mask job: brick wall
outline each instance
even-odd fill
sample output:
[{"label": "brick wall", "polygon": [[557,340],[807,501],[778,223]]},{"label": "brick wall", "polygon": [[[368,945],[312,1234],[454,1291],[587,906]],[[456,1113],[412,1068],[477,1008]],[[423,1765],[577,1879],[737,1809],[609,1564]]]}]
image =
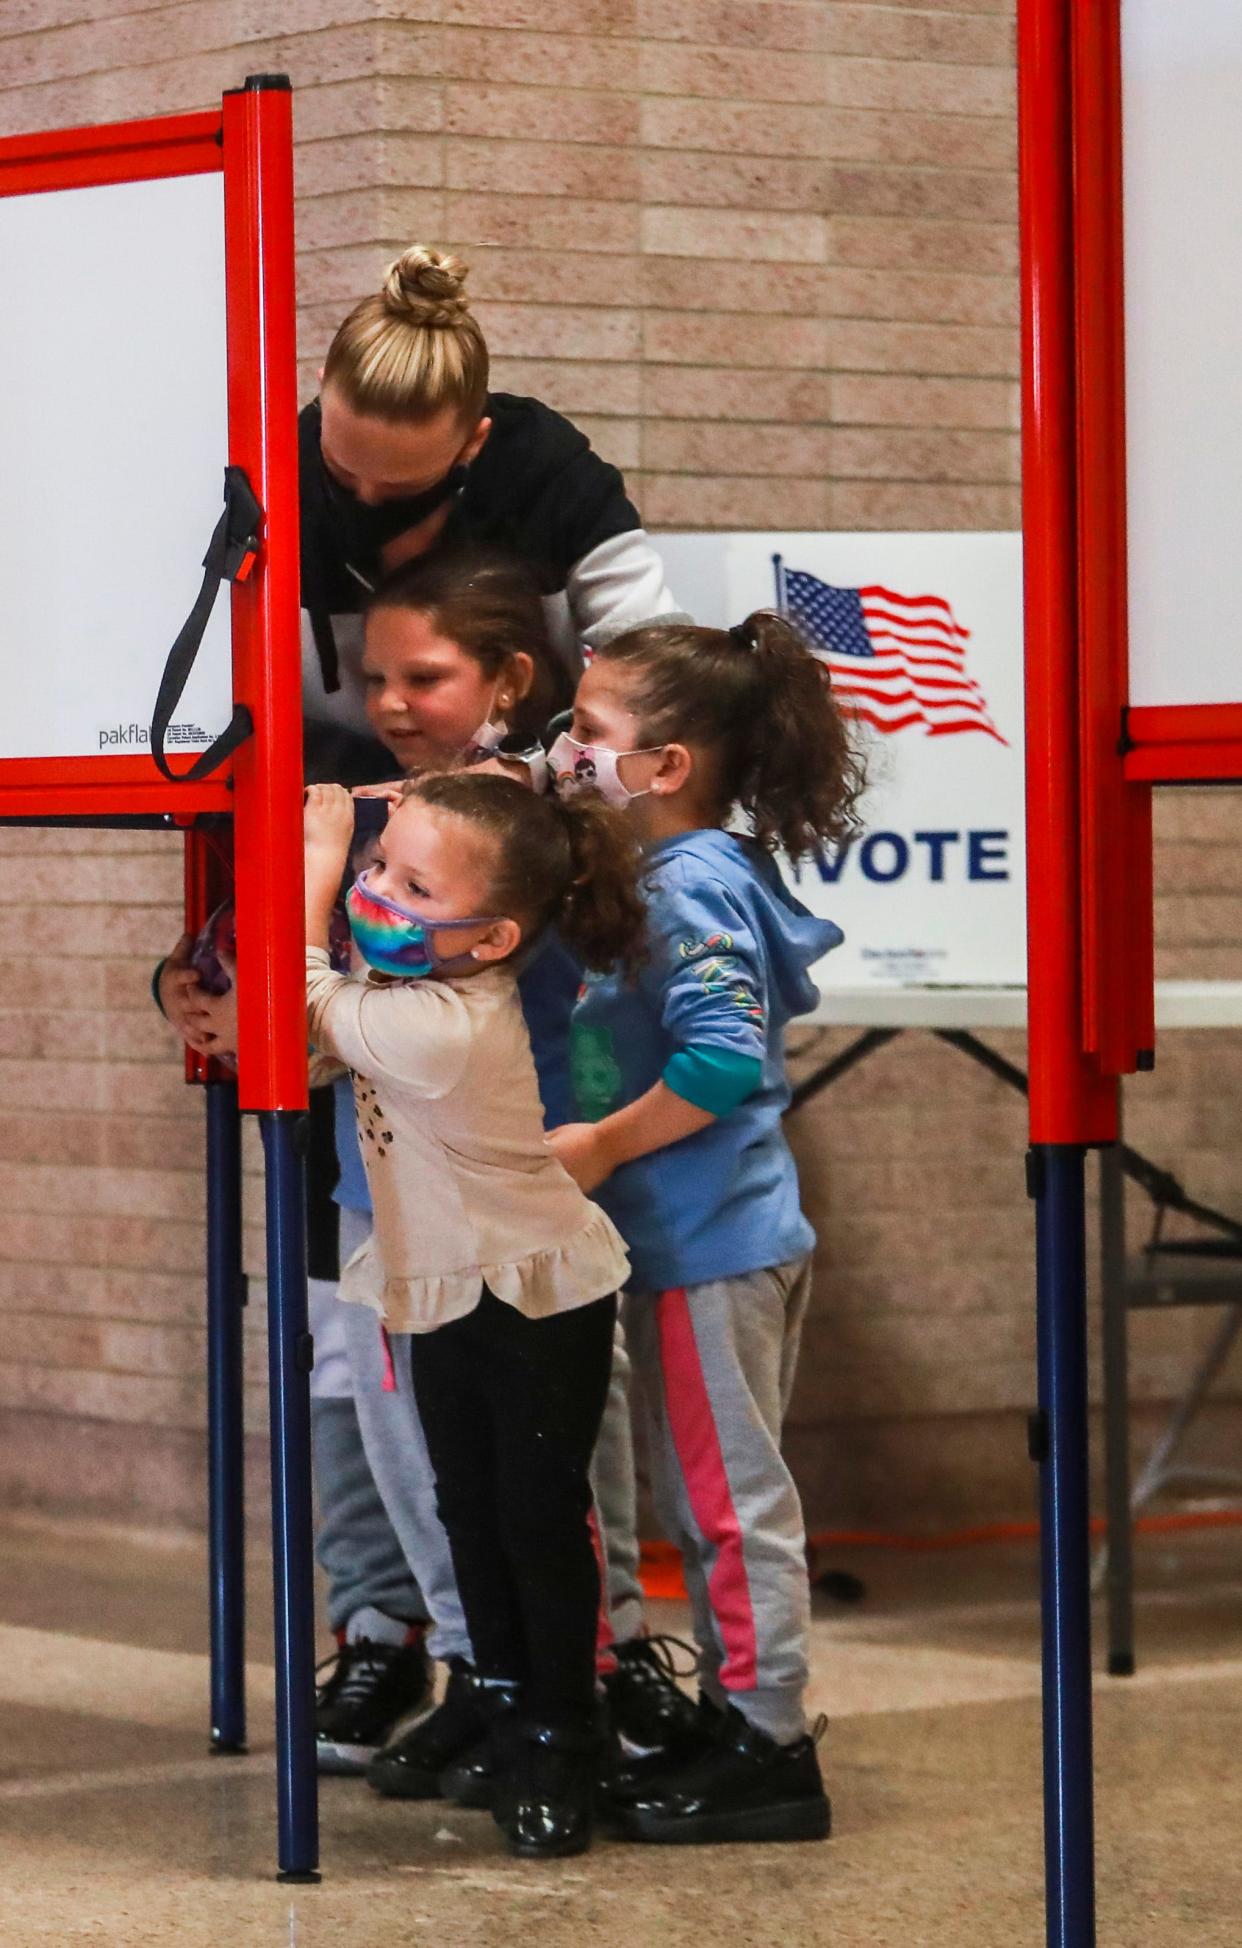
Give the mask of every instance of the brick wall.
[{"label": "brick wall", "polygon": [[[302,382],[307,395],[333,326],[399,246],[418,236],[467,255],[501,386],[534,392],[573,415],[622,467],[652,527],[998,528],[1018,523],[1013,0],[928,0],[882,7],[807,0],[196,0],[12,0],[0,14],[0,131],[204,107],[251,69],[287,69],[295,79]],[[150,963],[176,933],[177,844],[163,839],[0,834],[0,1306],[0,1486],[15,1496],[193,1521],[201,1517],[201,1108],[146,997]],[[929,1037],[911,1035],[855,1072],[798,1120],[795,1141],[824,1246],[789,1440],[815,1520],[934,1521],[1021,1511],[1030,1492],[1021,1421],[1033,1394],[1031,1237],[1021,1189],[1022,1111],[1016,1097]],[[1158,864],[1163,971],[1225,977],[1238,965],[1239,804],[1234,795],[1196,792],[1161,805]],[[1130,1089],[1131,1135],[1208,1199],[1238,1210],[1238,1039],[1198,1034],[1167,1039],[1157,1073]],[[1171,1389],[1207,1325],[1189,1316],[1142,1319],[1133,1334],[1140,1422]],[[251,1396],[261,1426],[261,1317],[255,1308]]]}]

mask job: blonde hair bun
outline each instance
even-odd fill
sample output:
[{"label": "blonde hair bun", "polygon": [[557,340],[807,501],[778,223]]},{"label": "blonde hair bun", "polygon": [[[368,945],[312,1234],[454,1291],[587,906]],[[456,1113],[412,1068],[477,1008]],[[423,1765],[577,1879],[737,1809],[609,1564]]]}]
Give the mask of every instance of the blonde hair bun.
[{"label": "blonde hair bun", "polygon": [[416,243],[408,248],[387,267],[381,296],[390,315],[423,327],[453,327],[469,316],[469,304],[461,293],[468,273],[468,266],[456,257]]}]

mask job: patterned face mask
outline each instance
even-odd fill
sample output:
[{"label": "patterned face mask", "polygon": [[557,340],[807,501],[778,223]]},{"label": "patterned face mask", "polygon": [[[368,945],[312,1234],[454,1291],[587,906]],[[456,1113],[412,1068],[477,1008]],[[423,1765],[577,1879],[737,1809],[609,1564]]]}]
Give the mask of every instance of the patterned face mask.
[{"label": "patterned face mask", "polygon": [[496,924],[497,916],[468,917],[429,924],[370,888],[370,869],[359,875],[347,896],[346,909],[353,940],[363,958],[373,970],[401,979],[416,979],[439,973],[457,971],[475,964],[469,951],[451,956],[440,957],[431,945],[431,936],[438,931]]},{"label": "patterned face mask", "polygon": [[576,792],[595,790],[612,807],[623,810],[634,800],[650,794],[650,787],[637,792],[627,788],[619,776],[617,768],[620,758],[651,753],[660,750],[663,746],[643,747],[633,751],[619,752],[605,746],[581,743],[562,731],[548,753],[548,764],[558,796],[571,796]]}]

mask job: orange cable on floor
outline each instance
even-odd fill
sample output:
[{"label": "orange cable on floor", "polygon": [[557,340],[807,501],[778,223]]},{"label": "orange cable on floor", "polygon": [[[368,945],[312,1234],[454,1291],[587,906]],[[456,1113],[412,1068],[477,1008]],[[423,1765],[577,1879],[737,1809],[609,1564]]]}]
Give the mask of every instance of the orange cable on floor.
[{"label": "orange cable on floor", "polygon": [[[883,1549],[916,1553],[937,1552],[1004,1542],[1037,1540],[1040,1524],[1030,1520],[994,1523],[953,1531],[921,1535],[861,1530],[823,1530],[808,1537],[808,1552],[812,1559],[834,1549]],[[686,1597],[680,1554],[676,1547],[660,1540],[642,1543],[640,1577],[648,1598],[674,1600]],[[1134,1525],[1137,1534],[1166,1534],[1242,1526],[1242,1508],[1172,1512],[1139,1516]],[[1093,1536],[1104,1536],[1107,1527],[1103,1517],[1094,1517],[1090,1525]]]}]

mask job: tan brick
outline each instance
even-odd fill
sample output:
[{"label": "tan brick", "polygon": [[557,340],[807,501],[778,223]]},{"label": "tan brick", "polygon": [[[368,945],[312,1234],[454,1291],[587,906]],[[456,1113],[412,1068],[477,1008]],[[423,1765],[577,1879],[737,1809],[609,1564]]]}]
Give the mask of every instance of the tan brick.
[{"label": "tan brick", "polygon": [[71,1102],[83,1116],[106,1107],[106,1084],[108,1072],[102,1063],[94,1060],[54,1060],[44,1057],[6,1056],[0,1059],[0,1109],[28,1111],[45,1109],[49,1103]]},{"label": "tan brick", "polygon": [[1009,68],[1015,57],[1013,22],[1010,18],[937,16],[905,7],[835,4],[824,8],[823,27],[825,49],[833,56],[856,55],[943,64],[983,63]]},{"label": "tan brick", "polygon": [[641,191],[645,204],[700,206],[717,210],[771,212],[817,210],[825,206],[825,165],[818,161],[750,154],[735,157],[726,154],[682,153],[659,148],[642,154],[640,166]]},{"label": "tan brick", "polygon": [[1016,384],[1005,380],[933,379],[855,374],[835,375],[831,383],[831,415],[834,422],[867,425],[1004,428],[1017,430],[1020,403]]},{"label": "tan brick", "polygon": [[839,318],[832,325],[831,357],[837,368],[870,371],[907,371],[931,375],[1015,376],[1018,364],[1018,347],[1014,334],[999,329],[970,326],[940,326],[908,323],[859,322]]},{"label": "tan brick", "polygon": [[444,178],[442,141],[438,135],[377,133],[342,135],[300,145],[295,154],[295,182],[298,195],[306,199],[339,193],[354,194],[359,183],[397,187],[437,188]]},{"label": "tan brick", "polygon": [[660,310],[683,309],[788,316],[819,315],[823,308],[826,274],[821,266],[782,262],[740,262],[736,260],[646,256],[639,260],[638,291],[641,302]]},{"label": "tan brick", "polygon": [[636,0],[636,30],[650,41],[690,41],[705,46],[805,50],[808,54],[822,49],[824,42],[823,27],[818,8],[801,4],[798,0],[691,0]]},{"label": "tan brick", "polygon": [[930,166],[934,168],[1015,170],[1016,166],[1016,127],[1009,118],[940,114],[931,115],[836,107],[823,112],[819,153],[830,160]]},{"label": "tan brick", "polygon": [[334,136],[372,136],[376,131],[400,131],[403,135],[435,133],[447,124],[447,92],[438,82],[417,76],[366,75],[359,77],[295,89],[293,101],[295,142],[301,164],[301,150],[308,144]]},{"label": "tan brick", "polygon": [[896,320],[927,324],[993,324],[1008,327],[1017,343],[1018,292],[1016,281],[1007,278],[832,269],[825,274],[825,310],[838,317],[874,319],[881,322]]},{"label": "tan brick", "polygon": [[615,308],[579,309],[566,306],[510,305],[481,305],[478,314],[490,347],[497,355],[519,358],[560,358],[595,361],[632,360],[641,353],[640,314]]},{"label": "tan brick", "polygon": [[[467,253],[470,266],[469,295],[480,305],[491,303],[558,305],[589,305],[596,309],[633,306],[643,301],[640,281],[644,260],[640,255],[601,254],[584,251],[559,250],[544,263],[532,258],[531,252],[491,246],[470,249]],[[448,247],[458,248],[457,239],[448,238]]]},{"label": "tan brick", "polygon": [[617,146],[633,143],[639,131],[639,104],[636,97],[568,87],[537,89],[525,86],[450,83],[444,90],[444,127],[449,133],[503,139]]},{"label": "tan brick", "polygon": [[612,37],[497,30],[451,25],[442,29],[441,48],[445,75],[471,84],[483,75],[490,86],[500,83],[526,85],[556,93],[561,88],[627,93],[637,85],[638,46],[636,41]]},{"label": "tan brick", "polygon": [[1218,946],[1237,943],[1239,928],[1238,902],[1233,897],[1214,894],[1189,895],[1164,891],[1156,905],[1156,938],[1162,942],[1172,940],[1192,946]]},{"label": "tan brick", "polygon": [[548,33],[568,36],[595,35],[610,37],[625,35],[635,31],[636,21],[633,0],[442,0],[442,17],[447,22],[521,31],[537,27]]},{"label": "tan brick", "polygon": [[1018,489],[998,486],[931,486],[914,483],[845,482],[832,484],[829,497],[830,527],[843,530],[951,530],[1014,531],[1020,526],[1021,507]]},{"label": "tan brick", "polygon": [[822,371],[774,373],[723,365],[717,369],[649,368],[643,374],[643,407],[648,416],[667,414],[675,418],[693,417],[719,420],[806,423],[828,418],[828,376]]},{"label": "tan brick", "polygon": [[1156,788],[1153,797],[1154,823],[1158,848],[1163,840],[1189,840],[1234,844],[1242,842],[1242,792],[1235,788],[1209,788]]},{"label": "tan brick", "polygon": [[1004,116],[1014,113],[1014,79],[1011,69],[973,65],[920,63],[859,58],[835,60],[827,65],[826,98],[830,106],[892,110],[908,109],[918,113],[936,112]]},{"label": "tan brick", "polygon": [[895,270],[945,270],[955,274],[968,272],[1016,274],[1019,261],[1015,223],[953,223],[923,217],[912,221],[888,216],[870,220],[834,214],[828,228],[829,259],[835,264]]},{"label": "tan brick", "polygon": [[203,1115],[203,1091],[184,1082],[182,1046],[171,1027],[164,1023],[161,1041],[161,1058],[157,1063],[110,1060],[101,1072],[101,1108],[136,1115],[177,1116],[198,1122]]},{"label": "tan brick", "polygon": [[657,254],[698,257],[719,257],[736,254],[740,259],[823,263],[826,252],[825,220],[817,215],[775,214],[766,216],[746,211],[667,208],[649,208],[642,211],[641,232],[643,250]]},{"label": "tan brick", "polygon": [[646,520],[653,528],[719,530],[758,528],[819,528],[826,524],[826,487],[818,481],[731,478],[727,480],[702,479],[689,476],[644,474],[642,490],[642,503]]},{"label": "tan brick", "polygon": [[1019,456],[1015,434],[973,431],[845,429],[831,434],[831,473],[838,478],[866,478],[912,481],[983,481],[1018,482]]},{"label": "tan brick", "polygon": [[106,964],[34,962],[18,959],[0,961],[0,1010],[37,1005],[46,1009],[64,1007],[81,1009],[101,1005],[105,997]]},{"label": "tan brick", "polygon": [[800,54],[769,50],[736,50],[710,46],[689,47],[657,43],[641,43],[637,50],[637,80],[643,95],[738,100],[759,104],[766,102],[821,103],[824,99],[823,65]]},{"label": "tan brick", "polygon": [[827,361],[828,327],[820,319],[770,318],[734,314],[721,317],[683,312],[664,314],[647,310],[643,317],[643,346],[646,359],[657,362],[672,361],[698,366],[712,364],[753,365],[765,370],[799,368],[821,370]]},{"label": "tan brick", "polygon": [[98,1057],[105,1052],[105,1032],[102,1017],[96,1012],[6,1010],[0,1013],[0,1055],[28,1062],[45,1056],[54,1060],[71,1061],[75,1058]]},{"label": "tan brick", "polygon": [[300,243],[311,249],[321,249],[367,237],[417,239],[434,238],[444,233],[447,203],[444,193],[436,188],[410,189],[381,186],[304,198],[297,211]]},{"label": "tan brick", "polygon": [[603,252],[629,252],[639,248],[639,215],[637,206],[618,201],[591,201],[535,195],[514,195],[453,190],[445,196],[442,232],[468,241],[470,245],[494,243],[553,251],[564,249]]},{"label": "tan brick", "polygon": [[569,361],[542,361],[498,357],[493,361],[492,372],[495,388],[537,397],[565,413],[638,413],[642,387],[638,366]]},{"label": "tan brick", "polygon": [[686,153],[698,151],[716,155],[821,158],[824,153],[825,116],[819,106],[785,105],[744,100],[736,102],[649,96],[640,103],[639,138],[645,146]]},{"label": "tan brick", "polygon": [[670,420],[648,423],[643,430],[642,450],[643,466],[650,471],[724,475],[736,472],[752,475],[821,478],[827,470],[828,436],[826,429],[751,425],[740,431],[733,425]]},{"label": "tan brick", "polygon": [[828,165],[824,190],[825,207],[836,214],[860,216],[964,219],[974,222],[1002,222],[1016,212],[1017,178],[994,171],[886,167],[840,163]]},{"label": "tan brick", "polygon": [[[97,857],[89,856],[80,860],[60,859],[54,874],[55,901],[69,905],[96,904],[102,896],[124,904],[164,907],[181,896],[182,872],[180,859],[166,856],[141,856],[110,860],[102,870]],[[20,860],[0,859],[0,906],[20,905],[31,896],[29,865]]]},{"label": "tan brick", "polygon": [[639,161],[633,150],[572,143],[521,141],[468,140],[455,136],[444,140],[445,182],[455,191],[492,190],[501,184],[511,196],[562,197],[574,204],[593,201],[632,201],[639,193]]}]

